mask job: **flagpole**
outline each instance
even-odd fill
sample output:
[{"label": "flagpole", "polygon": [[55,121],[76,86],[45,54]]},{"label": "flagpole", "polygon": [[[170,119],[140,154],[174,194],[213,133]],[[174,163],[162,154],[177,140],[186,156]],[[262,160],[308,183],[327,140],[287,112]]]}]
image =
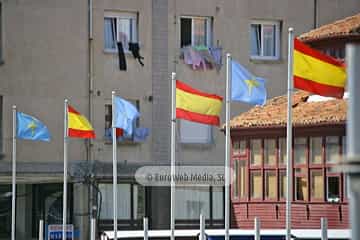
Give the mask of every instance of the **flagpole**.
[{"label": "flagpole", "polygon": [[170,216],[171,220],[170,224],[171,232],[171,236],[170,240],[175,240],[175,179],[174,181],[175,173],[175,143],[176,139],[175,137],[176,131],[175,133],[176,127],[176,73],[172,71],[171,78],[171,98],[172,96],[171,105],[171,175],[171,197],[170,195],[171,201],[171,209]]},{"label": "flagpole", "polygon": [[62,240],[66,240],[66,233],[67,213],[67,182],[68,162],[67,146],[68,134],[68,101],[66,98],[64,101],[64,150],[63,148],[64,154],[64,163],[63,182],[63,211],[62,230]]},{"label": "flagpole", "polygon": [[288,102],[287,117],[287,170],[286,168],[287,176],[287,185],[286,192],[287,190],[286,199],[286,240],[291,240],[291,211],[292,189],[292,156],[291,152],[292,148],[292,102],[293,80],[293,47],[294,37],[293,28],[289,28],[288,31],[288,94],[287,98]]},{"label": "flagpole", "polygon": [[11,229],[11,240],[15,240],[15,234],[16,220],[15,216],[16,212],[16,128],[17,124],[16,117],[16,107],[14,104],[12,108],[13,120],[13,130],[12,145],[13,143],[12,152],[12,210]]},{"label": "flagpole", "polygon": [[113,214],[114,240],[117,240],[117,218],[118,220],[117,213],[117,207],[118,203],[117,194],[117,147],[116,136],[115,117],[115,105],[114,101],[115,97],[115,91],[112,91],[112,137],[113,157]]},{"label": "flagpole", "polygon": [[226,56],[226,121],[225,138],[226,136],[225,143],[225,240],[229,240],[230,212],[230,188],[229,184],[230,182],[230,160],[229,162],[230,156],[230,95],[231,81],[230,83],[231,75],[231,54],[227,53]]}]

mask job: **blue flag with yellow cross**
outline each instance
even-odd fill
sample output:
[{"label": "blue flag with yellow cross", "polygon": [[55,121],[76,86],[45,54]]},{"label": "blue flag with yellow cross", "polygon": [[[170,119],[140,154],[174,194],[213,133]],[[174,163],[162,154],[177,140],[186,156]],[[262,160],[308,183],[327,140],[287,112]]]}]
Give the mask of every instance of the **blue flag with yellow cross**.
[{"label": "blue flag with yellow cross", "polygon": [[255,105],[265,105],[267,93],[266,95],[265,79],[255,76],[240,64],[232,59],[231,64],[232,71],[231,72],[231,100],[235,101],[239,101],[250,104]]},{"label": "blue flag with yellow cross", "polygon": [[41,141],[50,141],[50,133],[47,127],[40,121],[34,117],[21,112],[17,112],[16,114],[17,124],[16,132],[17,138],[30,140]]}]

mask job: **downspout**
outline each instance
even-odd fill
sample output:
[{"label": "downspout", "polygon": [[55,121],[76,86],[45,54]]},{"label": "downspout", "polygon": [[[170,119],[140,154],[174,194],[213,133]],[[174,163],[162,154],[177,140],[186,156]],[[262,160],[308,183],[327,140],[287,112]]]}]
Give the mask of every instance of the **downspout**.
[{"label": "downspout", "polygon": [[318,1],[316,0],[314,0],[314,4],[313,19],[313,28],[316,29],[318,24],[318,20],[317,18],[319,17],[317,16],[318,14],[317,10],[318,6]]},{"label": "downspout", "polygon": [[[89,55],[88,63],[89,67],[88,68],[89,92],[88,102],[89,110],[89,119],[90,123],[93,123],[93,101],[94,85],[94,81],[93,77],[94,73],[94,68],[93,63],[94,65],[93,36],[93,0],[88,0],[88,24],[89,22],[88,29],[88,57]],[[91,167],[90,177],[90,181],[92,181],[94,176],[93,167],[92,149],[93,143],[92,139],[89,139],[88,143],[87,152],[87,157],[88,163]],[[94,217],[94,211],[93,206],[95,202],[93,198],[94,196],[93,192],[93,188],[90,183],[89,188],[89,204],[88,208],[90,213],[90,219]]]}]

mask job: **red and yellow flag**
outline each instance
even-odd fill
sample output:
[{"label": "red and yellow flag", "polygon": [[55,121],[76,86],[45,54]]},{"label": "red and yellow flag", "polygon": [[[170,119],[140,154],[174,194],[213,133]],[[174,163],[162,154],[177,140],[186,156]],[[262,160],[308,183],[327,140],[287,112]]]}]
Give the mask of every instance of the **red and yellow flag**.
[{"label": "red and yellow flag", "polygon": [[221,107],[223,98],[219,96],[214,94],[210,94],[198,91],[178,80],[176,82],[176,117],[190,121],[206,124],[219,126],[220,122],[219,116],[221,112]]},{"label": "red and yellow flag", "polygon": [[87,119],[73,108],[69,104],[68,106],[68,135],[69,137],[86,138],[95,138],[95,132],[93,128]]},{"label": "red and yellow flag", "polygon": [[341,98],[343,97],[346,79],[346,72],[344,64],[340,61],[334,58],[309,47],[297,39],[294,39],[294,61],[293,65],[294,83],[294,87],[308,91],[319,95],[333,97]]}]

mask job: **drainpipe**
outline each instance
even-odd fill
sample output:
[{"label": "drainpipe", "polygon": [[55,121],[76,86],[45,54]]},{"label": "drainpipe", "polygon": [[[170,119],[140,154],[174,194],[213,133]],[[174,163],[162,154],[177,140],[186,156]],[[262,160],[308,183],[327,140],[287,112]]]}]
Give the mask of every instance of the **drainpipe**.
[{"label": "drainpipe", "polygon": [[318,8],[318,1],[316,0],[314,0],[314,4],[313,19],[313,28],[316,29],[318,24],[318,18],[317,20],[318,16],[317,16],[318,14],[318,10],[317,12]]},{"label": "drainpipe", "polygon": [[[93,0],[88,0],[88,57],[89,55],[88,62],[88,69],[89,91],[88,99],[89,113],[89,121],[93,124],[93,101],[94,85],[94,81],[93,77],[94,73],[94,52],[93,47],[94,49],[93,42]],[[89,190],[89,204],[88,208],[90,213],[89,220],[95,217],[94,205],[97,201],[94,201],[94,189],[90,183]],[[92,139],[89,139],[87,149],[87,160],[89,165],[93,166],[92,149],[93,143]],[[92,181],[94,175],[92,166],[90,176],[91,177],[90,181]]]}]

